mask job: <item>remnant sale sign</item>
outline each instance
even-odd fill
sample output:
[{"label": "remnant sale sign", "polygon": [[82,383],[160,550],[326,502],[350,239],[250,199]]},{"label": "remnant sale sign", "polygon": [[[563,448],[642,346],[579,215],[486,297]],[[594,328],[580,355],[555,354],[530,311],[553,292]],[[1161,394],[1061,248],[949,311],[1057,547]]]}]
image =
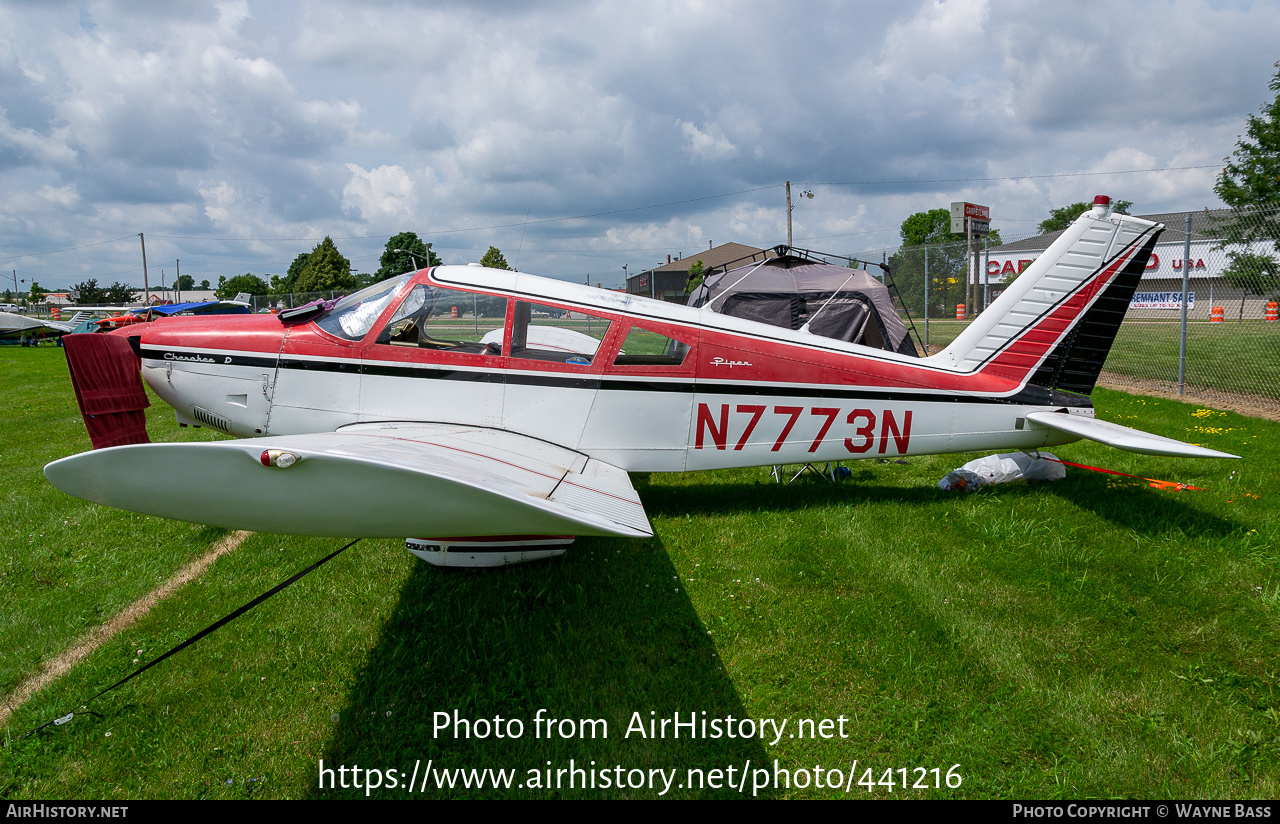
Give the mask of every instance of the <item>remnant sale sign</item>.
[{"label": "remnant sale sign", "polygon": [[[1163,309],[1178,310],[1182,308],[1181,292],[1138,292],[1133,295],[1130,304],[1130,309]],[[1188,292],[1188,310],[1194,310],[1195,292]]]}]

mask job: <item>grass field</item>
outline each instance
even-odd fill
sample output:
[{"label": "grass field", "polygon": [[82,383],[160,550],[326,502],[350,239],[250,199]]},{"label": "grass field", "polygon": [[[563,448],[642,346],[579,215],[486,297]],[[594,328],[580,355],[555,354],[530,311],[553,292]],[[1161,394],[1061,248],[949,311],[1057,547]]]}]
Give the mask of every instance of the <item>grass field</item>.
[{"label": "grass field", "polygon": [[[744,768],[788,771],[789,785],[760,790],[765,797],[839,797],[830,769],[855,773],[849,798],[1275,798],[1280,792],[1280,535],[1277,424],[1171,402],[1098,390],[1100,416],[1243,455],[1237,462],[1177,461],[1076,444],[1057,450],[1065,459],[1201,486],[1203,491],[1165,492],[1125,478],[1075,470],[1057,484],[1011,485],[960,497],[938,491],[937,479],[973,455],[855,463],[849,482],[772,485],[763,469],[635,478],[657,535],[651,540],[584,539],[555,561],[482,572],[439,570],[413,559],[397,541],[366,541],[240,619],[97,702],[69,724],[17,741],[25,730],[78,706],[92,694],[340,545],[340,541],[256,535],[15,711],[4,728],[0,796],[7,798],[363,798],[365,789],[320,789],[319,766],[403,771],[398,787],[370,790],[372,797],[403,797],[412,770],[511,769],[527,785],[552,768],[679,770],[668,797],[740,797],[737,789],[687,786],[696,767],[707,781],[740,780]],[[88,448],[59,350],[0,348],[0,449],[8,474],[0,523],[0,690],[7,696],[51,658],[226,535],[218,530],[121,513],[70,499],[48,486],[39,471],[46,461]],[[674,712],[786,722],[781,738],[648,738],[626,732],[631,719],[670,718]],[[557,789],[552,787],[427,789],[413,797],[655,797],[657,789]],[[520,737],[457,737],[435,714],[524,724]],[[559,720],[605,720],[609,737],[590,737],[591,725],[534,737],[537,713]],[[208,430],[178,430],[159,404],[148,417],[153,439],[208,438]],[[805,719],[833,724],[790,738]],[[903,790],[901,776],[931,788]]]}]

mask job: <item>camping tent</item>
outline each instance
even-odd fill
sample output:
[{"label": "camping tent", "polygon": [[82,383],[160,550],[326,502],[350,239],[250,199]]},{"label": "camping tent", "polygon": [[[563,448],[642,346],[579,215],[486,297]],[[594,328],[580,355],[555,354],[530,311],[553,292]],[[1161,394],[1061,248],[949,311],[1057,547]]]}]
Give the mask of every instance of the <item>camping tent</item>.
[{"label": "camping tent", "polygon": [[799,331],[806,323],[811,333],[914,356],[919,355],[893,305],[887,287],[864,270],[844,267],[789,254],[710,274],[690,295],[688,303],[720,313]]}]

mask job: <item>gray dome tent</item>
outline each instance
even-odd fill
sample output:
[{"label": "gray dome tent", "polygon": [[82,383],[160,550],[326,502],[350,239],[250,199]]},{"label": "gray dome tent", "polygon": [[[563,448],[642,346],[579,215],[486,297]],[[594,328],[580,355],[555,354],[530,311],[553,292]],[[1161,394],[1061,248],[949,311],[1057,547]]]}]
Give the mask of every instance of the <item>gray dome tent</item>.
[{"label": "gray dome tent", "polygon": [[[788,329],[799,330],[807,324],[811,333],[908,355],[919,356],[907,328],[895,310],[887,287],[864,270],[844,267],[785,253],[762,261],[753,261],[722,272],[711,272],[689,296],[688,305]],[[783,252],[787,247],[778,247],[777,252]]]}]

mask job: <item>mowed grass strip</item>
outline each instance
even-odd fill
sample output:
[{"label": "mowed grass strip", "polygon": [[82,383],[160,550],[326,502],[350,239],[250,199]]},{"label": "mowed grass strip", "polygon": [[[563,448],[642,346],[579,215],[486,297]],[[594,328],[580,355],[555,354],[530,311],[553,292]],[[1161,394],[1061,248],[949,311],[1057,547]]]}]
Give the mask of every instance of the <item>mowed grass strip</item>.
[{"label": "mowed grass strip", "polygon": [[[545,784],[546,769],[679,770],[669,797],[738,797],[738,790],[705,782],[710,770],[768,768],[767,797],[845,797],[827,785],[831,769],[854,770],[853,797],[1274,797],[1280,789],[1280,690],[1274,656],[1280,620],[1275,463],[1280,425],[1182,404],[1098,390],[1101,417],[1243,455],[1244,461],[1178,461],[1076,443],[1056,450],[1065,459],[1205,487],[1202,492],[1152,490],[1144,482],[1075,470],[1057,484],[1008,485],[961,497],[938,491],[937,479],[973,455],[853,463],[851,480],[774,485],[764,469],[635,478],[657,533],[650,541],[583,539],[556,561],[482,572],[439,570],[416,561],[395,541],[367,541],[234,623],[106,698],[93,715],[11,746],[1,755],[0,792],[10,798],[263,797],[404,797],[413,769],[438,771],[421,797],[655,797],[658,789]],[[6,730],[10,736],[59,713],[336,547],[336,541],[258,535],[21,709]],[[780,740],[628,737],[631,719],[670,718],[675,712],[713,719],[769,719],[788,724]],[[319,760],[327,765],[378,769],[383,787],[319,788]],[[465,786],[456,769],[510,769],[512,787]],[[72,603],[107,597],[74,588],[75,568],[62,571],[52,592]],[[792,738],[802,720],[826,720],[831,737]],[[136,538],[120,542],[121,565],[152,546]],[[523,735],[497,737],[498,720],[522,722]],[[538,711],[560,722],[550,734],[534,734]],[[931,786],[957,764],[960,787]],[[931,788],[903,790],[899,771]],[[103,521],[126,522],[131,516],[103,510]]]}]

